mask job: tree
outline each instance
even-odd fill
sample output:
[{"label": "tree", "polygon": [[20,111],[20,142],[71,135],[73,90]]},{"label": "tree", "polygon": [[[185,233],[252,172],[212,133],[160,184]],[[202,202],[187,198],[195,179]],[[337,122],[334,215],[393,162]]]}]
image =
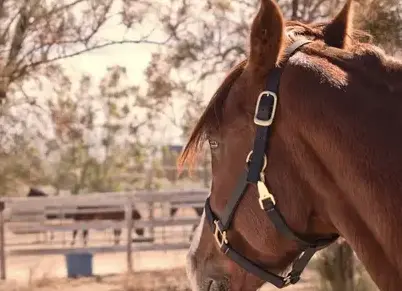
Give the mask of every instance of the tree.
[{"label": "tree", "polygon": [[[119,174],[130,169],[136,169],[140,166],[127,158],[128,154],[135,157],[136,161],[143,159],[145,149],[141,144],[146,143],[144,129],[149,136],[155,124],[165,112],[170,98],[168,84],[158,75],[151,70],[145,71],[147,86],[133,86],[127,83],[125,67],[111,67],[107,75],[98,85],[102,89],[95,94],[88,92],[94,90],[93,77],[83,76],[78,89],[65,69],[65,61],[69,58],[114,45],[129,44],[144,44],[167,45],[170,37],[157,28],[161,25],[153,19],[159,8],[168,5],[154,1],[110,0],[78,0],[48,1],[6,0],[0,2],[0,96],[2,100],[0,108],[0,147],[10,148],[16,151],[29,151],[16,140],[23,135],[24,144],[36,149],[35,156],[51,155],[58,156],[59,165],[54,164],[43,166],[51,182],[59,188],[71,187],[74,194],[86,189],[102,190],[116,189],[120,182],[111,174],[116,172],[114,167],[120,167]],[[88,141],[88,135],[97,131],[104,135],[97,145]],[[102,148],[104,159],[94,158],[93,152],[95,148]],[[99,127],[94,120],[100,116],[106,121]],[[119,107],[123,98],[125,103],[124,107]],[[51,93],[43,94],[44,88]],[[123,161],[130,165],[122,167]],[[139,180],[133,177],[127,180]],[[24,179],[28,184],[30,179]],[[99,113],[100,105],[103,110]]]},{"label": "tree", "polygon": [[[108,69],[105,76],[98,83],[94,83],[89,76],[83,76],[77,91],[60,90],[56,100],[49,100],[54,133],[54,138],[47,142],[47,156],[54,162],[50,169],[57,169],[48,174],[53,177],[52,182],[57,189],[64,188],[70,189],[74,195],[84,191],[118,191],[123,184],[128,182],[134,184],[141,179],[135,173],[142,171],[147,139],[141,138],[148,130],[148,136],[153,129],[152,123],[158,114],[157,108],[165,102],[163,98],[157,99],[149,98],[147,94],[141,93],[138,87],[130,85],[127,81],[126,70],[118,65]],[[130,180],[124,173],[132,173]]]},{"label": "tree", "polygon": [[13,145],[6,148],[1,148],[0,153],[0,181],[1,189],[0,196],[10,196],[18,194],[21,191],[25,191],[24,186],[27,181],[38,184],[44,182],[44,164],[38,153],[38,151],[30,141],[31,141],[24,136],[24,131],[20,134],[14,136]]},{"label": "tree", "polygon": [[[53,0],[49,1],[31,0],[2,0],[0,4],[0,70],[0,98],[5,99],[8,95],[21,94],[27,81],[43,81],[42,77],[52,79],[63,72],[58,61],[94,50],[113,45],[126,43],[137,44],[145,43],[156,44],[165,44],[169,38],[157,41],[152,40],[152,32],[141,26],[143,21],[147,21],[148,11],[152,11],[153,1],[110,0]],[[107,34],[107,28],[114,24],[116,30],[113,36]]]},{"label": "tree", "polygon": [[391,54],[396,54],[402,47],[402,2],[398,0],[362,0],[361,11],[357,15],[356,21],[359,27],[373,35],[374,42],[380,45],[386,51]]}]

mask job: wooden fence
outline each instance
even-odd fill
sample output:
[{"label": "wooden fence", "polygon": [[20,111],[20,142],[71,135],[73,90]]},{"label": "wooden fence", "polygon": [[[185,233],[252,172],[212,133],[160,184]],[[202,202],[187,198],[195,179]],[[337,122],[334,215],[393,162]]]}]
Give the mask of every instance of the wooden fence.
[{"label": "wooden fence", "polygon": [[[106,252],[127,252],[127,268],[130,273],[132,269],[132,252],[136,252],[156,250],[175,250],[189,248],[189,239],[182,240],[178,239],[178,234],[172,229],[189,227],[192,229],[200,220],[195,211],[192,215],[179,215],[173,218],[170,214],[171,208],[185,209],[189,210],[203,207],[205,199],[208,194],[208,189],[195,189],[191,190],[145,191],[110,193],[97,193],[73,196],[37,197],[25,197],[11,198],[7,197],[0,199],[0,263],[1,279],[6,279],[6,255],[39,255],[62,254],[85,251],[93,253]],[[105,245],[74,247],[65,245],[65,232],[89,230],[105,231],[109,229],[119,229],[121,234],[125,232],[125,245]],[[62,245],[52,242],[51,246],[41,247],[25,242],[12,244],[6,233],[12,234],[14,238],[36,234],[61,233],[63,237]],[[132,231],[137,229],[145,229],[147,233],[134,240]],[[123,214],[121,218],[111,219],[106,213],[118,213]],[[132,214],[134,209],[141,214],[141,218],[132,220]],[[74,219],[79,214],[93,217],[88,220],[84,219],[80,220]]]}]

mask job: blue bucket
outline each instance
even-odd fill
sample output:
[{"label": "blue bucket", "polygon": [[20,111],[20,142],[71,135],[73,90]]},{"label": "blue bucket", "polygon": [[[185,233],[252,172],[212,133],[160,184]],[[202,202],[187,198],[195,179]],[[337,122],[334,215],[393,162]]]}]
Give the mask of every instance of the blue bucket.
[{"label": "blue bucket", "polygon": [[90,253],[77,253],[73,252],[75,253],[69,253],[65,255],[67,268],[67,275],[69,278],[86,277],[92,276],[92,263],[93,255]]}]

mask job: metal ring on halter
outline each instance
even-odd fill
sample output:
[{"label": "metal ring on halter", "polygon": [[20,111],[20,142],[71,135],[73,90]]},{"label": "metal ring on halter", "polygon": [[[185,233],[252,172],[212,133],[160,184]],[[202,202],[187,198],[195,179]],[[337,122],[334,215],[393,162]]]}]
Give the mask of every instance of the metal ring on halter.
[{"label": "metal ring on halter", "polygon": [[[264,155],[264,163],[262,168],[261,170],[261,174],[264,171],[267,165],[267,158],[265,154]],[[246,159],[246,163],[250,162],[250,159],[252,155],[253,151],[254,150],[251,150],[248,155]]]}]

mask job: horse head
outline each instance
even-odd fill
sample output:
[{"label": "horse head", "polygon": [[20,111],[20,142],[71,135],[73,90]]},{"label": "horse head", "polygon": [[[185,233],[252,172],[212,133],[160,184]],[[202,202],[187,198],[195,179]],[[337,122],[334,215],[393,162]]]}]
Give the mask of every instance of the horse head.
[{"label": "horse head", "polygon": [[257,290],[267,281],[280,288],[297,283],[304,269],[315,252],[331,244],[340,236],[350,244],[378,286],[384,290],[401,290],[402,262],[398,246],[402,244],[402,216],[401,211],[402,137],[399,133],[402,127],[402,64],[389,56],[373,44],[364,41],[364,34],[353,28],[352,1],[348,1],[338,15],[327,23],[307,24],[284,20],[278,5],[272,0],[261,0],[261,5],[251,27],[249,57],[233,68],[216,92],[198,121],[181,156],[180,164],[193,163],[204,142],[208,141],[212,158],[212,184],[201,221],[195,233],[188,255],[188,274],[193,290]]}]

